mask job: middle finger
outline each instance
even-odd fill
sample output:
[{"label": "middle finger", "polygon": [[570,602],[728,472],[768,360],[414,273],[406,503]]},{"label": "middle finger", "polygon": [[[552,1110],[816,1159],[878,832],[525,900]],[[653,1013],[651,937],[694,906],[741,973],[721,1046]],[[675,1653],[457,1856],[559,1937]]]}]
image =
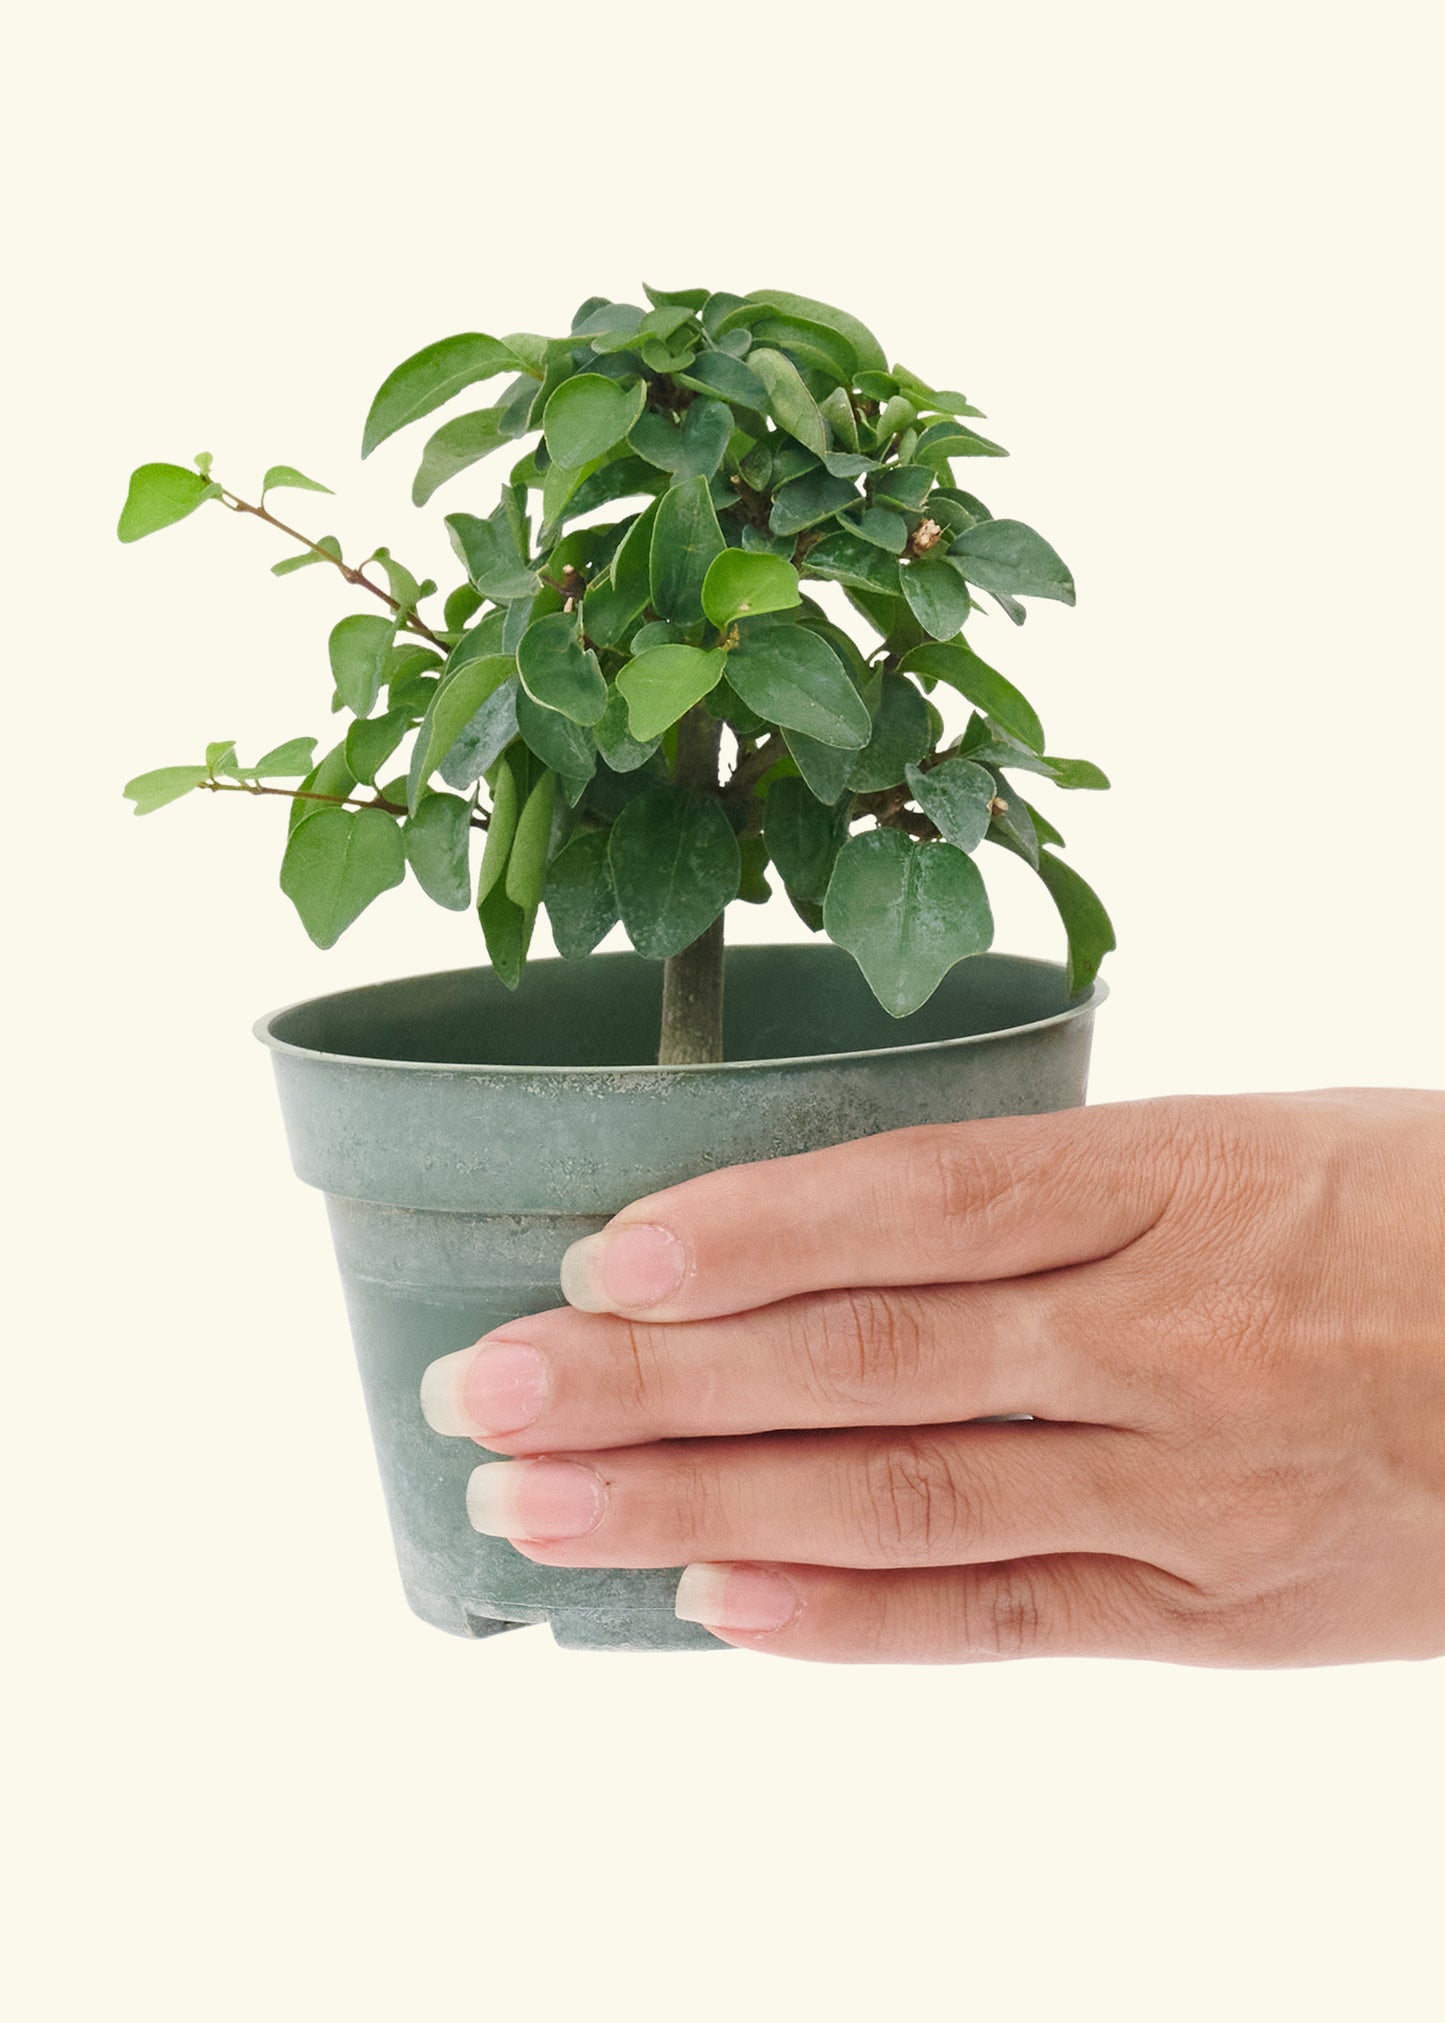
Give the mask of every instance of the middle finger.
[{"label": "middle finger", "polygon": [[423,1410],[435,1431],[479,1440],[496,1451],[520,1455],[564,1448],[601,1449],[659,1439],[820,1427],[935,1424],[1008,1414],[1108,1425],[1137,1425],[1141,1388],[1120,1363],[1117,1336],[1097,1295],[1086,1300],[1078,1272],[964,1285],[806,1294],[742,1315],[688,1323],[646,1323],[562,1308],[508,1324],[476,1345],[432,1363],[422,1383]]}]

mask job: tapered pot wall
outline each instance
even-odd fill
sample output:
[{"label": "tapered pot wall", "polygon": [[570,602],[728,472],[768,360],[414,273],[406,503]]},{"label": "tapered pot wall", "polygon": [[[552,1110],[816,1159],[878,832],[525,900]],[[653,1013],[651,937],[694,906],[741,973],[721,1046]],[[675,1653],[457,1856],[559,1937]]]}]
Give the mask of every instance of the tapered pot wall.
[{"label": "tapered pot wall", "polygon": [[1071,1004],[1059,965],[989,954],[958,965],[923,1011],[897,1022],[880,1010],[847,954],[825,945],[736,948],[727,955],[726,1061],[716,1066],[656,1068],[661,968],[628,954],[532,963],[516,995],[483,968],[408,978],[311,1000],[268,1015],[254,1030],[271,1049],[293,1163],[301,1179],[324,1190],[405,1593],[414,1612],[442,1629],[474,1638],[545,1621],[564,1646],[662,1650],[724,1646],[672,1614],[677,1571],[544,1569],[470,1528],[465,1509],[466,1480],[485,1450],[432,1432],[420,1415],[418,1388],[425,1365],[515,1318],[560,1304],[559,1265],[564,1249],[636,1197],[716,1167],[800,1152],[906,1125],[1058,1110],[1084,1102],[1093,1013],[1104,987]]}]

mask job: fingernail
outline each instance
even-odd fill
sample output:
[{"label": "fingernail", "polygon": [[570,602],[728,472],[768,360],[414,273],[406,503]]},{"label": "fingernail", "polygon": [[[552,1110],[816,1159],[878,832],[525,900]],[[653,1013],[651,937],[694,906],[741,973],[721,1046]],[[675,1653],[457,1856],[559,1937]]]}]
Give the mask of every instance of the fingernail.
[{"label": "fingernail", "polygon": [[488,1340],[477,1346],[442,1357],[429,1365],[423,1375],[420,1395],[423,1414],[432,1429],[445,1435],[481,1437],[514,1433],[534,1423],[547,1401],[548,1373],[544,1357],[529,1345],[503,1340]]},{"label": "fingernail", "polygon": [[738,1564],[691,1564],[684,1569],[676,1592],[675,1615],[680,1619],[731,1632],[775,1632],[787,1626],[801,1610],[801,1597],[791,1579],[770,1569]]},{"label": "fingernail", "polygon": [[592,1531],[601,1520],[606,1502],[606,1486],[592,1469],[570,1462],[547,1460],[482,1463],[470,1476],[467,1493],[467,1509],[472,1528],[490,1536],[541,1540],[574,1538]]},{"label": "fingernail", "polygon": [[642,1309],[658,1304],[676,1292],[683,1282],[686,1262],[683,1245],[669,1230],[653,1225],[633,1225],[583,1238],[569,1247],[561,1264],[561,1282],[564,1299],[576,1310],[598,1313]]}]

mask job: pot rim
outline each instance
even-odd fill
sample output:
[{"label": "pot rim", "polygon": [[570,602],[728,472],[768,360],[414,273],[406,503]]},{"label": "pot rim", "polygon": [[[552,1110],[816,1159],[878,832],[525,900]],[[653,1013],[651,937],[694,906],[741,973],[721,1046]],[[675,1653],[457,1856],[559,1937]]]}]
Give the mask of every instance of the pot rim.
[{"label": "pot rim", "polygon": [[[1109,986],[1096,976],[1087,995],[1064,1010],[1039,1020],[948,1038],[834,1052],[703,1063],[634,1063],[578,1065],[417,1061],[368,1055],[359,1056],[302,1046],[280,1039],[269,1028],[289,1013],[377,987],[373,984],[354,985],[288,1003],[260,1016],[252,1026],[253,1036],[275,1053],[297,1059],[384,1070],[526,1078],[568,1078],[606,1076],[707,1076],[764,1068],[800,1068],[819,1064],[919,1054],[985,1044],[1063,1025],[1097,1009],[1109,997]],[[422,982],[489,969],[488,965],[464,965],[459,968],[422,972],[410,977],[380,979],[379,983]],[[1066,969],[1064,963],[995,950],[1013,963],[1060,973]],[[757,943],[738,946],[809,946],[803,943]],[[542,956],[537,962],[563,962],[560,956]],[[608,955],[583,958],[606,962]]]}]

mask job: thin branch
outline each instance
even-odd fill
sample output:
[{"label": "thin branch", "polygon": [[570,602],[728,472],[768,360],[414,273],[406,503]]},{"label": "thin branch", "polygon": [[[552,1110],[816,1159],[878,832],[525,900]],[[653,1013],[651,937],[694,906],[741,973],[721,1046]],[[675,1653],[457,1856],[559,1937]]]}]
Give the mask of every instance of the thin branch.
[{"label": "thin branch", "polygon": [[727,794],[741,796],[749,793],[752,789],[778,761],[782,754],[781,741],[769,736],[761,745],[744,749],[741,745],[738,759],[724,789]]},{"label": "thin branch", "polygon": [[255,516],[298,542],[319,558],[333,564],[348,582],[371,593],[397,613],[404,629],[417,633],[442,650],[444,655],[450,650],[446,642],[420,619],[415,610],[405,611],[397,599],[367,576],[361,568],[352,567],[318,543],[281,521],[262,505],[251,504],[222,487],[222,498],[233,510]]},{"label": "thin branch", "polygon": [[[394,803],[378,795],[370,800],[359,800],[352,796],[331,795],[310,790],[264,786],[254,782],[223,782],[212,779],[198,783],[203,788],[210,791],[227,791],[326,802],[340,807],[361,810],[371,809],[396,816],[409,816],[410,811],[406,805]],[[473,810],[470,826],[485,829],[489,826],[489,817],[480,810]]]}]

